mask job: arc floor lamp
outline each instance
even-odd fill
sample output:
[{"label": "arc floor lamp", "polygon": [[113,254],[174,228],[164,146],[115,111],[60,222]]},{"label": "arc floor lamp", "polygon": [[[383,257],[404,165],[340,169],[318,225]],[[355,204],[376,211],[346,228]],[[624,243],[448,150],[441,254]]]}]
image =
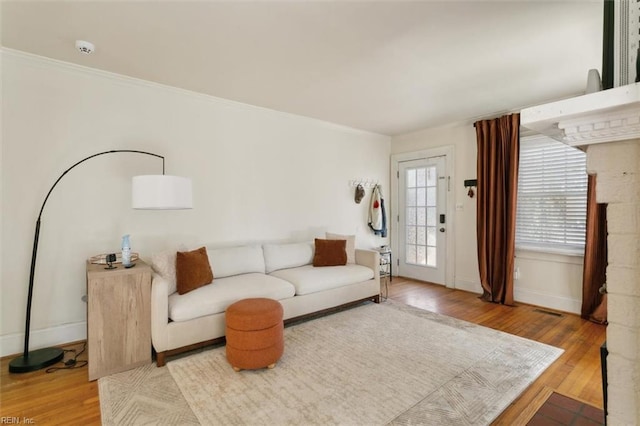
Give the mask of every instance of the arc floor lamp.
[{"label": "arc floor lamp", "polygon": [[110,150],[89,156],[75,163],[61,174],[49,190],[42,204],[36,223],[31,263],[26,312],[25,334],[23,355],[15,358],[9,362],[9,371],[13,373],[24,373],[41,369],[62,360],[64,353],[62,349],[56,348],[46,348],[29,351],[30,322],[37,252],[42,212],[53,190],[63,177],[71,170],[90,159],[103,155],[115,153],[133,153],[153,156],[162,159],[162,175],[154,175],[134,176],[132,180],[132,208],[137,209],[169,210],[176,209],[192,209],[192,195],[191,180],[184,177],[165,175],[164,157],[153,153],[135,150]]}]

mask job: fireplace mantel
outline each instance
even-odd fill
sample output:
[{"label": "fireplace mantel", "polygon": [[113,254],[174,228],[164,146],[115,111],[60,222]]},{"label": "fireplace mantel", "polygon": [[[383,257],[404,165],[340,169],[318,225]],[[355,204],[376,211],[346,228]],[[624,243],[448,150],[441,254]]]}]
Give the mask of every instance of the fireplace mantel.
[{"label": "fireplace mantel", "polygon": [[521,112],[521,126],[551,137],[572,146],[582,146],[599,143],[615,142],[632,139],[640,139],[640,83],[628,85],[524,109]]}]

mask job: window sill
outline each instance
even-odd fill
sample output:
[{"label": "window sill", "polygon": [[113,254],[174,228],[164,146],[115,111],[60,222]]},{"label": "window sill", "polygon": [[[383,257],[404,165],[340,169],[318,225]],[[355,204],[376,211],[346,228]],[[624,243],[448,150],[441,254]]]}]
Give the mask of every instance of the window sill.
[{"label": "window sill", "polygon": [[526,252],[541,253],[553,255],[560,255],[572,257],[577,257],[584,258],[584,249],[576,249],[553,247],[545,247],[529,245],[516,245],[516,251]]}]

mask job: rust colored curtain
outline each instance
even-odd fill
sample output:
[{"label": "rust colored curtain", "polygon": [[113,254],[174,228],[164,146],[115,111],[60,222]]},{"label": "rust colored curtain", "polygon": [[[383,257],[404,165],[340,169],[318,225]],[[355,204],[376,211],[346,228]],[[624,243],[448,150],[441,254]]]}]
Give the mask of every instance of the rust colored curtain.
[{"label": "rust colored curtain", "polygon": [[479,121],[475,123],[478,150],[477,161],[477,187],[478,191],[477,204],[477,243],[479,272],[483,293],[481,298],[486,301],[508,305],[513,305],[513,285],[516,221],[516,208],[518,179],[520,114],[511,114],[496,119]]},{"label": "rust colored curtain", "polygon": [[607,322],[606,294],[600,294],[599,290],[606,281],[607,253],[607,229],[606,204],[597,204],[596,199],[596,176],[589,174],[588,181],[586,227],[583,275],[583,290],[581,316],[586,319],[590,319],[596,322],[603,323]]}]

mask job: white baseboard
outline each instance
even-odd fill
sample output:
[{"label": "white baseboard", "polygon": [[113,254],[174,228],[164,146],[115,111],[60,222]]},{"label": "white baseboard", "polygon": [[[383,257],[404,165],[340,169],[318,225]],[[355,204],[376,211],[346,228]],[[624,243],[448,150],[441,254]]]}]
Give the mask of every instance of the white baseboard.
[{"label": "white baseboard", "polygon": [[520,289],[515,288],[514,291],[514,299],[518,302],[520,302],[547,308],[570,313],[580,314],[581,311],[582,301],[580,300],[570,298],[556,295],[539,293],[533,291]]},{"label": "white baseboard", "polygon": [[[550,294],[539,293],[534,291],[514,288],[514,297],[515,301],[551,309],[566,312],[580,314],[582,301],[566,297]],[[479,282],[460,280],[456,280],[455,285],[456,289],[462,290],[478,294],[482,294],[482,288]]]},{"label": "white baseboard", "polygon": [[456,280],[455,283],[455,289],[457,289],[474,293],[479,294],[483,293],[482,292],[482,288],[480,282],[461,280]]},{"label": "white baseboard", "polygon": [[[32,350],[52,346],[65,345],[63,344],[87,339],[87,330],[86,321],[62,325],[42,330],[31,331],[30,336],[29,349]],[[24,333],[17,333],[0,336],[0,356],[4,357],[9,355],[20,354],[24,351]]]}]

